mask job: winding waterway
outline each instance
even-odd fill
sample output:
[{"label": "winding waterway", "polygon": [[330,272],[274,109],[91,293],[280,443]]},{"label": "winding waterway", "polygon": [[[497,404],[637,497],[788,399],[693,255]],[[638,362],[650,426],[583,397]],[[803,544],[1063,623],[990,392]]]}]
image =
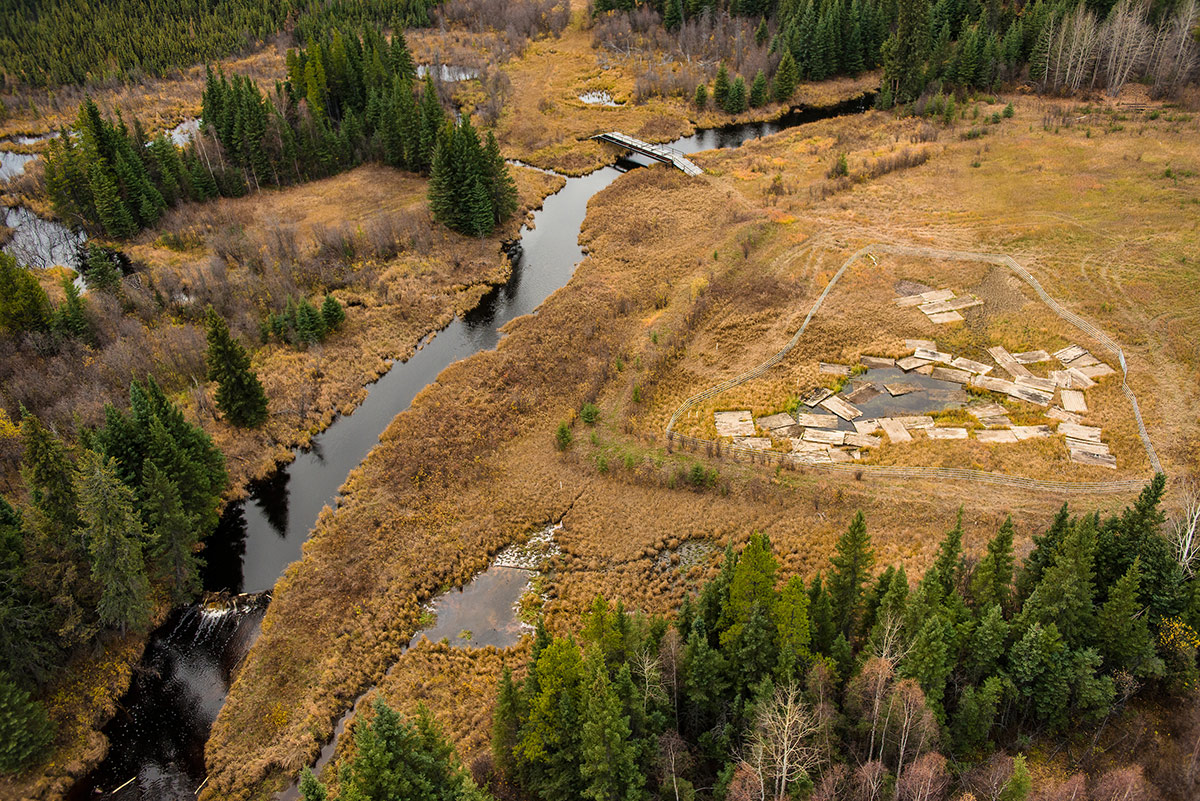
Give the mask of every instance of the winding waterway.
[{"label": "winding waterway", "polygon": [[[336,505],[339,489],[350,471],[366,457],[387,425],[447,366],[474,353],[496,347],[505,323],[534,311],[553,292],[566,284],[584,255],[577,241],[590,198],[618,178],[625,169],[606,167],[581,177],[572,178],[535,213],[533,227],[523,227],[510,281],[490,291],[474,310],[456,319],[372,385],[363,404],[350,415],[339,418],[271,478],[252,484],[248,500],[230,505],[205,550],[204,589],[240,597],[237,602],[206,610],[196,606],[177,611],[152,635],[127,697],[122,698],[116,718],[104,729],[112,744],[108,758],[74,787],[69,798],[190,800],[205,779],[203,748],[238,665],[257,637],[269,591],[289,563],[301,557],[301,549],[323,505]],[[777,121],[702,131],[669,144],[685,153],[739,144],[795,125],[867,109],[872,97],[825,108],[797,110]]]}]

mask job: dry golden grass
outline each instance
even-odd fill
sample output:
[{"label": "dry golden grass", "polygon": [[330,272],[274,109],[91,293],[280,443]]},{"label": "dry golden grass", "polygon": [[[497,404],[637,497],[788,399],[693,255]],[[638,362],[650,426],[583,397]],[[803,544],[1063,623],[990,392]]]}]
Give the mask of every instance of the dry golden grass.
[{"label": "dry golden grass", "polygon": [[[590,253],[569,284],[546,301],[537,316],[515,320],[500,347],[452,366],[391,424],[380,445],[347,482],[344,503],[322,517],[300,560],[279,583],[259,641],[245,663],[209,741],[207,798],[262,798],[309,762],[350,700],[394,663],[415,625],[418,605],[445,583],[463,583],[505,542],[563,515],[562,551],[546,580],[551,627],[566,629],[597,591],[622,599],[632,608],[664,612],[710,568],[675,571],[658,558],[684,542],[742,540],[753,530],[769,531],[787,571],[807,575],[824,566],[834,540],[858,508],[866,509],[880,565],[902,560],[914,576],[923,570],[962,504],[968,551],[977,551],[1010,512],[1017,522],[1019,551],[1060,506],[1063,497],[968,485],[857,480],[715,459],[664,449],[661,425],[681,399],[761,361],[785,342],[835,268],[866,241],[897,241],[1016,253],[1055,295],[1124,342],[1134,368],[1130,381],[1142,398],[1168,393],[1195,404],[1195,365],[1154,349],[1131,331],[1160,312],[1174,320],[1159,336],[1195,335],[1195,319],[1183,319],[1190,300],[1177,283],[1189,274],[1148,249],[1140,252],[1157,272],[1140,286],[1156,307],[1090,278],[1047,267],[1095,250],[1111,258],[1117,250],[1095,229],[1130,225],[1122,209],[1127,199],[1100,194],[1081,210],[1058,185],[1071,182],[1072,164],[1095,160],[1116,179],[1143,186],[1151,177],[1121,150],[1145,143],[1180,159],[1195,158],[1194,123],[1163,123],[1153,138],[1115,131],[1107,142],[1077,132],[1026,131],[1038,108],[1019,102],[1016,119],[995,127],[984,141],[944,134],[928,164],[852,185],[833,196],[811,195],[836,152],[851,152],[850,163],[879,158],[909,139],[921,124],[876,114],[815,125],[702,159],[719,173],[695,181],[663,168],[634,171],[592,199],[581,238]],[[1023,316],[1024,294],[977,266],[904,263],[895,269],[932,272],[994,295],[1001,315],[995,336],[1012,346],[1056,333],[1050,318]],[[1178,202],[1196,197],[1194,185],[1176,194],[1144,191],[1145,223],[1160,250],[1186,252],[1196,233],[1179,225]],[[1194,423],[1149,399],[1151,433],[1171,471],[1187,464],[1176,439],[1195,436]],[[594,430],[575,422],[575,443],[562,455],[553,448],[553,430],[585,401],[596,402],[602,417]],[[1068,152],[1052,176],[1022,172],[1029,153],[1045,154],[1060,146]],[[720,473],[709,489],[691,490],[684,477],[694,463]],[[404,657],[388,681],[412,687],[424,663]],[[1118,510],[1126,497],[1073,498],[1075,508]],[[764,191],[778,172],[793,191],[768,204]],[[830,318],[817,325],[850,346],[862,337],[837,334],[844,321]],[[987,182],[971,164],[985,144],[984,159],[999,162]],[[898,335],[875,333],[870,347],[896,348]],[[1014,208],[1042,221],[1032,226],[1012,222]],[[470,749],[471,731],[450,731]],[[1117,402],[1098,395],[1101,408]]]}]

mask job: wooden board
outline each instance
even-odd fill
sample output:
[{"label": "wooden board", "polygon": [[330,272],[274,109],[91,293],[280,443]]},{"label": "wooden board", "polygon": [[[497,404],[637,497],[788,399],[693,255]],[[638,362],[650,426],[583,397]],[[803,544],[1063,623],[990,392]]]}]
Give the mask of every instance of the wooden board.
[{"label": "wooden board", "polygon": [[807,428],[804,433],[803,440],[808,442],[826,445],[839,445],[843,444],[845,438],[846,432],[838,430]]},{"label": "wooden board", "polygon": [[1047,406],[1051,404],[1054,396],[1052,392],[1046,392],[1033,387],[1017,385],[1015,389],[1010,393],[1010,396],[1038,405]]},{"label": "wooden board", "polygon": [[1085,451],[1076,450],[1070,452],[1070,459],[1074,462],[1087,465],[1104,467],[1116,470],[1116,459],[1111,455],[1089,453]]},{"label": "wooden board", "polygon": [[1019,442],[1015,433],[1009,430],[980,430],[975,432],[977,438],[980,442],[991,443],[1000,443],[1009,444]]},{"label": "wooden board", "polygon": [[907,348],[914,351],[919,348],[934,351],[938,350],[936,341],[916,339],[904,339]]},{"label": "wooden board", "polygon": [[770,438],[764,437],[735,437],[732,444],[736,447],[740,447],[763,451],[769,450],[771,446],[771,442]]},{"label": "wooden board", "polygon": [[832,396],[822,401],[819,405],[825,408],[844,419],[850,421],[862,416],[861,411],[837,396]]},{"label": "wooden board", "polygon": [[917,374],[926,375],[926,376],[931,375],[933,368],[933,363],[928,363],[916,368],[915,371]]},{"label": "wooden board", "polygon": [[881,446],[882,440],[880,437],[846,432],[844,440],[844,444],[861,448],[872,448]]},{"label": "wooden board", "polygon": [[934,426],[933,417],[921,415],[922,416],[910,416],[891,418],[897,420],[909,430],[924,429],[928,429]]},{"label": "wooden board", "polygon": [[1038,438],[1047,438],[1053,435],[1049,426],[1045,425],[1037,425],[1035,426],[1014,426],[1010,429],[1019,440],[1033,439]]},{"label": "wooden board", "polygon": [[881,427],[878,419],[865,419],[861,420],[857,420],[852,423],[856,432],[861,435],[867,435],[872,434],[881,429]]},{"label": "wooden board", "polygon": [[894,444],[912,441],[912,437],[901,421],[895,418],[881,418],[879,422],[883,430],[887,435],[890,442]]},{"label": "wooden board", "polygon": [[1063,389],[1061,392],[1061,398],[1064,409],[1069,412],[1080,413],[1086,413],[1088,410],[1086,403],[1085,396],[1082,391],[1070,389]]},{"label": "wooden board", "polygon": [[982,419],[988,417],[1002,416],[1007,414],[1009,410],[997,403],[987,403],[987,404],[968,406],[966,410],[978,419]]},{"label": "wooden board", "polygon": [[963,370],[958,370],[941,367],[934,367],[931,375],[934,379],[961,384],[969,384],[973,373]]},{"label": "wooden board", "polygon": [[1079,368],[1078,371],[1090,379],[1096,379],[1117,373],[1117,371],[1106,363],[1099,363],[1095,365]]},{"label": "wooden board", "polygon": [[1048,361],[1051,359],[1050,354],[1043,350],[1035,350],[1015,354],[1011,354],[1014,360],[1023,365]]},{"label": "wooden board", "polygon": [[1058,432],[1069,438],[1089,441],[1099,443],[1101,440],[1102,429],[1098,427],[1088,426],[1072,423],[1059,423]]},{"label": "wooden board", "polygon": [[851,373],[851,367],[847,365],[819,362],[819,373],[848,377]]},{"label": "wooden board", "polygon": [[1032,377],[1033,374],[1021,364],[1015,360],[1011,354],[1005,349],[999,346],[988,348],[988,352],[1001,367],[1015,378],[1020,377]]},{"label": "wooden board", "polygon": [[794,461],[804,464],[828,464],[832,461],[829,455],[829,450],[828,446],[819,446],[819,448],[814,450],[807,450],[795,451],[790,455]]},{"label": "wooden board", "polygon": [[942,301],[932,301],[919,305],[918,309],[922,312],[930,316],[941,313],[960,311],[969,308],[983,304],[983,301],[973,296],[957,297]]},{"label": "wooden board", "polygon": [[895,397],[900,396],[914,392],[920,391],[920,387],[904,384],[883,384],[884,388],[891,396]]},{"label": "wooden board", "polygon": [[1089,389],[1095,386],[1096,382],[1089,377],[1078,368],[1068,368],[1066,371],[1070,377],[1072,382],[1072,388],[1079,389]]},{"label": "wooden board", "polygon": [[1067,437],[1066,442],[1067,450],[1082,450],[1091,453],[1108,454],[1110,451],[1108,444],[1088,441]]},{"label": "wooden board", "polygon": [[1069,362],[1087,353],[1086,349],[1076,344],[1073,344],[1054,353],[1054,357],[1060,361],[1064,366]]},{"label": "wooden board", "polygon": [[1082,416],[1078,414],[1056,407],[1052,407],[1045,412],[1045,416],[1062,422],[1079,423],[1082,421]]},{"label": "wooden board", "polygon": [[970,382],[972,386],[991,391],[1011,395],[1017,386],[1014,382],[1009,381],[988,376],[975,376]]},{"label": "wooden board", "polygon": [[930,439],[948,439],[968,439],[967,429],[954,427],[942,428],[933,427],[927,430],[926,432]]},{"label": "wooden board", "polygon": [[832,390],[826,387],[817,387],[810,390],[802,399],[802,403],[810,407],[814,407],[826,398],[833,394]]},{"label": "wooden board", "polygon": [[1016,378],[1015,383],[1020,386],[1026,386],[1035,388],[1045,392],[1053,393],[1057,387],[1056,383],[1052,379],[1033,376],[1020,376]]},{"label": "wooden board", "polygon": [[982,375],[985,375],[994,369],[992,365],[986,365],[976,361],[962,357],[957,357],[952,361],[950,366],[954,368]]},{"label": "wooden board", "polygon": [[806,441],[801,438],[792,437],[790,441],[793,453],[802,452],[825,452],[829,449],[827,445]]},{"label": "wooden board", "polygon": [[931,364],[931,360],[924,359],[914,356],[909,356],[897,361],[895,365],[907,372],[919,367]]},{"label": "wooden board", "polygon": [[997,415],[980,418],[980,422],[990,428],[1006,428],[1012,425],[1011,419],[1006,415]]},{"label": "wooden board", "polygon": [[850,453],[844,450],[834,448],[829,451],[830,460],[834,463],[840,463],[851,462],[855,459]]},{"label": "wooden board", "polygon": [[881,394],[881,390],[872,384],[868,383],[861,386],[845,396],[846,401],[853,403],[864,403]]},{"label": "wooden board", "polygon": [[923,348],[916,348],[913,355],[918,358],[932,362],[939,362],[949,364],[954,360],[952,354],[942,352]]},{"label": "wooden board", "polygon": [[964,320],[963,316],[956,311],[950,311],[929,315],[930,322],[937,324],[945,324],[955,322],[959,322]]},{"label": "wooden board", "polygon": [[1080,356],[1065,363],[1064,366],[1071,368],[1082,368],[1096,365],[1100,363],[1099,360],[1088,352],[1086,352]]},{"label": "wooden board", "polygon": [[756,419],[757,425],[765,430],[773,430],[778,428],[791,426],[796,424],[797,420],[787,413],[779,413]]},{"label": "wooden board", "polygon": [[947,300],[955,296],[954,290],[944,289],[930,291],[916,295],[905,296],[898,298],[894,301],[897,306],[905,307],[918,306],[924,303],[930,302]]},{"label": "wooden board", "polygon": [[797,416],[797,423],[802,426],[806,427],[825,428],[836,428],[839,419],[833,415],[805,413],[799,413]]},{"label": "wooden board", "polygon": [[861,356],[860,363],[869,368],[874,369],[887,368],[895,366],[895,360],[889,357]]},{"label": "wooden board", "polygon": [[750,410],[741,410],[737,411],[714,412],[714,420],[718,435],[735,437],[742,436],[753,436],[755,432],[753,417]]}]

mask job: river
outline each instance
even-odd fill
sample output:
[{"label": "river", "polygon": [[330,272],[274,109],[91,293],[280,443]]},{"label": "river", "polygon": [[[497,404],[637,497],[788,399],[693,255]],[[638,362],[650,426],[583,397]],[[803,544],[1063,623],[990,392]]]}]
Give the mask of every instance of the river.
[{"label": "river", "polygon": [[[336,504],[339,489],[350,471],[366,457],[387,425],[447,366],[474,353],[496,347],[505,323],[534,311],[553,292],[567,283],[584,255],[577,240],[590,198],[638,162],[622,162],[620,167],[605,167],[581,177],[572,178],[535,213],[533,226],[520,229],[521,249],[508,282],[491,290],[474,310],[455,319],[404,362],[396,364],[369,389],[366,401],[351,414],[339,418],[271,478],[251,485],[248,500],[230,505],[205,550],[204,588],[211,592],[253,595],[208,611],[193,607],[178,611],[151,635],[146,652],[115,718],[103,729],[112,744],[107,760],[75,785],[68,798],[155,799],[159,801],[190,800],[205,778],[203,748],[237,666],[256,638],[271,588],[289,563],[301,557],[301,548],[323,506]],[[794,111],[779,120],[704,131],[668,144],[685,153],[732,146],[803,123],[866,110],[871,96],[832,107]]]}]

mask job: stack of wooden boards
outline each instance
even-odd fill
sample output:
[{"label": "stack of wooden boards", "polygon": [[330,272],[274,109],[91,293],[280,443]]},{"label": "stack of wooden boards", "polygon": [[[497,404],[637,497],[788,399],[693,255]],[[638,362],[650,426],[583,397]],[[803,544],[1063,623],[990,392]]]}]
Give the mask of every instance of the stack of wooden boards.
[{"label": "stack of wooden boards", "polygon": [[941,289],[900,297],[895,300],[896,306],[907,307],[915,307],[927,316],[931,322],[938,324],[963,321],[963,317],[959,312],[964,309],[980,305],[984,302],[975,296],[957,297],[953,290]]}]

